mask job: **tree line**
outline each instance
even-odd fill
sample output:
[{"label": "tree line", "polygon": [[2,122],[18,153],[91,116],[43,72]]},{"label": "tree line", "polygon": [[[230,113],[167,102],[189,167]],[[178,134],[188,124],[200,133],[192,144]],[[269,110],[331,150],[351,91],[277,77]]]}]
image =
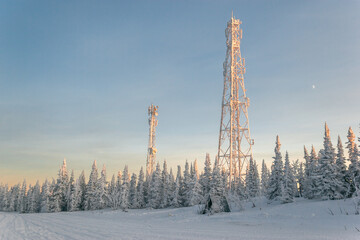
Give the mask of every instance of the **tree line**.
[{"label": "tree line", "polygon": [[[286,151],[285,158],[285,164],[283,164],[282,157],[280,150],[280,141],[278,136],[276,140],[275,155],[269,176],[263,170],[263,175],[266,192],[266,196],[270,201],[279,200],[285,203],[294,201],[294,197],[300,196],[310,199],[334,200],[348,198],[360,195],[360,170],[359,153],[355,135],[350,126],[347,137],[346,147],[348,151],[348,160],[344,155],[344,148],[340,136],[338,136],[337,149],[334,148],[330,137],[330,130],[325,122],[325,131],[323,144],[323,148],[317,153],[313,145],[310,154],[305,146],[304,148],[304,162],[298,164],[297,160],[291,167],[289,160],[289,155]],[[267,176],[269,177],[267,182]]]},{"label": "tree line", "polygon": [[246,168],[245,177],[236,179],[229,184],[226,170],[216,159],[212,165],[209,154],[206,154],[203,172],[199,172],[196,160],[190,164],[187,160],[183,169],[178,165],[175,176],[172,169],[168,170],[166,161],[163,162],[162,169],[159,163],[151,176],[145,176],[142,167],[139,174],[130,174],[127,166],[108,182],[105,165],[100,172],[95,160],[88,180],[86,182],[84,170],[76,180],[73,171],[69,174],[65,159],[58,173],[57,178],[50,181],[46,180],[41,186],[38,181],[33,187],[25,182],[12,186],[0,185],[0,211],[27,213],[95,210],[107,208],[128,210],[126,209],[153,208],[172,208],[192,206],[202,204],[209,208],[203,211],[212,213],[230,210],[231,201],[245,201],[262,196],[267,198],[269,202],[278,201],[285,203],[293,202],[296,197],[327,200],[342,199],[360,195],[360,170],[359,153],[355,136],[351,128],[349,128],[346,145],[349,157],[345,159],[343,146],[340,137],[338,137],[337,150],[333,147],[328,127],[325,123],[325,135],[322,149],[318,152],[312,146],[310,154],[304,146],[304,161],[290,161],[288,152],[285,153],[285,162],[283,163],[279,137],[277,136],[275,146],[275,154],[272,165],[269,169],[263,159],[260,177],[257,162],[251,158]]}]

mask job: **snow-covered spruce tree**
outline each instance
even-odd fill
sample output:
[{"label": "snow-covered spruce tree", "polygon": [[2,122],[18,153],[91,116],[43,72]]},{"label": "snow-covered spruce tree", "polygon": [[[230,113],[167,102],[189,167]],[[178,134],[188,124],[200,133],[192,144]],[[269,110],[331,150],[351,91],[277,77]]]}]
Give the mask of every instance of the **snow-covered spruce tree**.
[{"label": "snow-covered spruce tree", "polygon": [[8,196],[8,206],[7,210],[8,212],[12,212],[16,211],[16,198],[18,194],[17,193],[19,190],[19,184],[17,184],[13,186],[9,189]]},{"label": "snow-covered spruce tree", "polygon": [[27,186],[25,178],[22,185],[22,186],[19,192],[18,203],[17,202],[18,207],[17,208],[19,213],[25,213],[27,208],[26,205],[27,197],[26,199]]},{"label": "snow-covered spruce tree", "polygon": [[256,197],[259,195],[260,189],[259,177],[258,173],[257,166],[256,162],[251,157],[249,161],[248,168],[246,174],[246,192],[247,196],[251,198]]},{"label": "snow-covered spruce tree", "polygon": [[138,204],[136,188],[137,177],[135,173],[133,173],[131,177],[130,183],[129,194],[129,206],[134,209],[138,208]]},{"label": "snow-covered spruce tree", "polygon": [[50,212],[50,185],[47,179],[46,179],[42,186],[41,191],[41,208],[40,212]]},{"label": "snow-covered spruce tree", "polygon": [[5,211],[4,208],[5,210],[4,204],[5,206],[4,201],[4,199],[6,194],[8,190],[6,189],[5,191],[5,185],[4,187],[1,183],[0,185],[0,211]]},{"label": "snow-covered spruce tree", "polygon": [[28,190],[26,196],[25,208],[24,213],[29,213],[30,211],[31,202],[32,196],[32,191],[33,189],[31,183],[28,187]]},{"label": "snow-covered spruce tree", "polygon": [[225,196],[226,192],[224,188],[223,178],[220,171],[220,167],[217,158],[215,161],[210,187],[210,191],[206,198],[207,199],[203,213],[208,213],[212,214],[220,212],[229,212],[230,210],[227,200]]},{"label": "snow-covered spruce tree", "polygon": [[304,174],[304,179],[303,192],[303,196],[307,198],[311,198],[310,183],[310,156],[308,152],[308,151],[304,145],[304,158],[305,162],[304,167],[305,165]]},{"label": "snow-covered spruce tree", "polygon": [[190,166],[190,176],[193,176],[194,171],[193,167],[193,163],[191,161]]},{"label": "snow-covered spruce tree", "polygon": [[336,171],[337,171],[335,163],[335,151],[333,147],[331,142],[329,128],[325,122],[325,128],[324,145],[323,143],[324,149],[320,150],[318,164],[320,177],[319,186],[320,186],[319,190],[320,195],[323,200],[332,199],[330,200],[336,199],[341,199],[341,194],[339,191],[341,184],[338,180],[336,176]]},{"label": "snow-covered spruce tree", "polygon": [[210,185],[212,176],[212,172],[210,156],[207,152],[204,165],[204,171],[202,175],[201,174],[200,182],[202,186],[203,190],[203,196],[204,196],[208,195],[210,190]]},{"label": "snow-covered spruce tree", "polygon": [[[221,166],[223,167],[219,167],[221,168],[221,172],[223,187],[225,191],[226,194],[225,195],[227,196],[228,185],[229,179],[228,181],[228,176],[227,172],[225,168],[225,166]],[[234,183],[234,180],[233,181]]]},{"label": "snow-covered spruce tree", "polygon": [[8,210],[6,210],[10,212],[17,211],[16,207],[17,203],[18,191],[19,193],[20,188],[19,184],[14,185],[16,186],[11,187],[9,194],[9,203]]},{"label": "snow-covered spruce tree", "polygon": [[290,164],[289,155],[287,151],[285,157],[284,173],[284,177],[282,201],[284,203],[289,203],[294,201],[295,191],[294,193],[295,188],[295,184],[296,184],[292,169],[291,168]]},{"label": "snow-covered spruce tree", "polygon": [[10,193],[7,184],[3,186],[0,185],[0,211],[8,211],[9,205],[9,199],[11,191]]},{"label": "snow-covered spruce tree", "polygon": [[162,185],[160,164],[158,163],[157,163],[155,171],[153,173],[151,180],[149,192],[148,197],[149,195],[148,207],[153,208],[159,208],[161,203],[162,198],[161,197],[161,189]]},{"label": "snow-covered spruce tree", "polygon": [[261,195],[264,196],[265,196],[267,191],[269,179],[270,174],[264,159],[263,159],[262,163],[261,178]]},{"label": "snow-covered spruce tree", "polygon": [[119,207],[119,200],[120,198],[118,194],[117,188],[117,184],[115,179],[115,175],[113,174],[108,190],[107,197],[107,205],[113,209],[118,209]]},{"label": "snow-covered spruce tree", "polygon": [[272,167],[271,174],[269,180],[269,182],[267,194],[267,198],[271,201],[275,201],[277,200],[282,201],[283,191],[283,167],[282,156],[280,150],[281,145],[280,142],[278,135],[276,138],[275,155]]},{"label": "snow-covered spruce tree", "polygon": [[71,195],[73,194],[75,186],[73,185],[75,185],[74,180],[74,172],[72,169],[69,181],[68,186],[66,197],[67,208],[66,206],[67,211],[70,211],[71,205],[71,200],[72,196]]},{"label": "snow-covered spruce tree", "polygon": [[129,208],[129,200],[128,202],[129,196],[130,178],[128,170],[128,166],[126,165],[124,168],[122,176],[122,181],[120,199],[120,205],[121,209],[125,210]]},{"label": "snow-covered spruce tree", "polygon": [[61,211],[61,207],[60,202],[61,197],[59,189],[60,189],[58,184],[56,183],[54,179],[53,179],[51,184],[50,187],[50,197],[49,212],[59,212]]},{"label": "snow-covered spruce tree", "polygon": [[183,193],[183,197],[182,201],[184,207],[189,206],[189,202],[191,193],[191,177],[190,173],[189,164],[187,160],[186,159],[185,167],[183,175],[183,182],[182,189]]},{"label": "snow-covered spruce tree", "polygon": [[174,184],[174,190],[172,198],[171,206],[177,208],[177,207],[181,207],[182,205],[181,201],[182,197],[181,192],[182,181],[181,170],[181,166],[178,166],[177,172],[177,176],[175,181]]},{"label": "snow-covered spruce tree", "polygon": [[151,180],[151,175],[150,175],[146,173],[145,174],[145,178],[143,186],[143,193],[145,201],[145,207],[149,206],[148,205],[149,200],[150,196],[149,195]]},{"label": "snow-covered spruce tree", "polygon": [[8,184],[4,184],[6,185],[2,186],[2,190],[0,185],[0,211],[9,211],[9,206],[11,197],[11,193],[12,189],[11,187],[9,188]]},{"label": "snow-covered spruce tree", "polygon": [[318,157],[316,152],[314,146],[312,146],[311,154],[308,158],[308,165],[305,172],[306,172],[305,179],[305,192],[304,194],[306,198],[311,199],[316,198],[314,197],[319,197],[320,177],[319,171],[318,168]]},{"label": "snow-covered spruce tree", "polygon": [[98,179],[96,186],[97,188],[96,197],[98,204],[98,209],[102,209],[106,207],[107,207],[107,186],[108,184],[106,178],[106,168],[104,164],[101,173],[100,179]]},{"label": "snow-covered spruce tree", "polygon": [[1,185],[0,186],[0,211],[6,211],[5,208],[6,210],[7,206],[5,206],[4,200],[5,200],[7,193],[8,190],[7,187],[8,189],[7,185],[5,189],[5,186]]},{"label": "snow-covered spruce tree", "polygon": [[10,209],[12,198],[12,191],[13,187],[9,188],[8,187],[7,183],[5,186],[5,195],[3,201],[4,201],[3,204],[4,209],[3,210],[8,212],[13,211],[15,210],[11,209]]},{"label": "snow-covered spruce tree", "polygon": [[22,186],[19,182],[14,189],[14,211],[19,212],[20,212],[19,207],[20,209],[20,205],[21,189]]},{"label": "snow-covered spruce tree", "polygon": [[336,161],[336,177],[341,184],[339,187],[338,191],[341,195],[342,199],[346,197],[347,190],[349,189],[347,178],[346,179],[347,172],[346,163],[345,165],[346,160],[344,155],[344,151],[341,139],[340,140],[340,136],[338,136],[337,150]]},{"label": "snow-covered spruce tree", "polygon": [[349,186],[348,193],[348,197],[351,197],[357,188],[360,188],[360,168],[359,153],[358,148],[355,142],[355,135],[353,132],[352,128],[350,127],[348,131],[348,135],[347,136],[348,140],[346,148],[348,149],[349,159],[350,163],[348,169],[347,182],[348,180]]},{"label": "snow-covered spruce tree", "polygon": [[250,166],[252,163],[252,158],[251,160],[250,158],[249,163],[246,167],[245,176],[245,193],[247,198],[250,198],[250,194],[249,192],[252,180],[251,179],[252,175],[251,177],[250,171],[251,173]]},{"label": "snow-covered spruce tree", "polygon": [[75,183],[73,189],[71,190],[70,197],[70,202],[69,206],[68,211],[79,211],[81,207],[81,201],[82,195],[80,183],[80,182],[79,178]]},{"label": "snow-covered spruce tree", "polygon": [[0,211],[7,211],[9,203],[8,198],[9,193],[9,189],[7,184],[3,185],[0,185]]},{"label": "snow-covered spruce tree", "polygon": [[[47,195],[48,195],[48,211],[46,212],[54,212],[53,207],[54,209],[54,197],[53,193],[55,188],[55,182],[54,178],[52,178],[52,182],[48,181],[48,186],[49,190],[47,191],[49,191]],[[42,200],[43,202],[43,199]]]},{"label": "snow-covered spruce tree", "polygon": [[11,198],[9,207],[9,211],[13,211],[18,212],[18,199],[20,195],[19,193],[20,191],[20,184],[15,185],[12,189],[11,196]]},{"label": "snow-covered spruce tree", "polygon": [[97,195],[97,191],[98,173],[98,168],[97,170],[96,160],[95,160],[92,166],[92,170],[90,174],[88,183],[86,188],[85,203],[85,210],[94,210],[98,209]]},{"label": "snow-covered spruce tree", "polygon": [[299,197],[300,195],[298,187],[299,177],[299,173],[300,163],[298,158],[297,160],[292,162],[291,167],[295,182],[294,187],[295,188],[294,191],[294,197]]},{"label": "snow-covered spruce tree", "polygon": [[56,190],[57,192],[55,193],[59,195],[59,204],[61,211],[67,211],[67,195],[68,191],[69,179],[66,162],[66,159],[64,159],[63,162],[63,164],[59,171],[58,178],[56,183],[57,185]]},{"label": "snow-covered spruce tree", "polygon": [[245,181],[241,178],[235,178],[232,184],[233,188],[231,192],[231,193],[236,199],[236,201],[240,200],[244,200],[247,199],[248,195],[247,197],[245,186]]},{"label": "snow-covered spruce tree", "polygon": [[85,177],[85,175],[84,171],[82,171],[78,179],[81,194],[80,199],[79,206],[79,210],[85,210],[86,201],[85,199],[87,187]]},{"label": "snow-covered spruce tree", "polygon": [[167,166],[166,159],[163,164],[163,170],[161,176],[161,199],[160,208],[165,208],[169,206],[170,202],[170,191],[171,191],[170,187],[170,183],[169,174],[167,170]]},{"label": "snow-covered spruce tree", "polygon": [[122,179],[123,179],[121,171],[118,171],[116,183],[116,193],[118,197],[117,202],[118,202],[118,206],[114,209],[120,208],[121,207],[122,195]]},{"label": "snow-covered spruce tree", "polygon": [[300,164],[299,159],[296,160],[291,162],[293,163],[290,164],[290,165],[292,169],[295,179],[297,178],[296,176],[298,175]]},{"label": "snow-covered spruce tree", "polygon": [[41,206],[41,194],[39,181],[38,180],[32,190],[31,199],[29,208],[29,212],[37,213],[40,212]]},{"label": "snow-covered spruce tree", "polygon": [[144,172],[142,166],[139,173],[137,188],[137,199],[138,203],[137,204],[139,208],[143,208],[147,205],[146,204],[144,196]]},{"label": "snow-covered spruce tree", "polygon": [[189,206],[193,206],[201,203],[202,201],[203,203],[202,187],[200,183],[199,184],[198,172],[197,163],[196,159],[193,166],[192,164],[192,169],[193,169],[191,177],[191,181],[189,185],[189,189],[188,200]]},{"label": "snow-covered spruce tree", "polygon": [[303,169],[304,164],[302,163],[300,163],[300,165],[297,179],[299,188],[298,186],[299,197],[303,197],[304,193],[305,180],[304,167]]},{"label": "snow-covered spruce tree", "polygon": [[62,196],[61,192],[60,185],[56,184],[58,183],[54,180],[51,185],[51,193],[50,204],[51,202],[50,208],[50,212],[59,212],[62,210],[61,207],[61,199],[62,201],[61,194]]},{"label": "snow-covered spruce tree", "polygon": [[249,193],[249,188],[251,180],[250,177],[251,179],[250,170],[250,162],[253,160],[249,160],[249,164],[246,166],[245,177],[245,196],[246,198],[250,198]]},{"label": "snow-covered spruce tree", "polygon": [[254,160],[253,165],[254,170],[253,171],[254,177],[253,175],[254,183],[254,188],[255,196],[259,196],[260,194],[260,180],[259,176],[258,167],[256,160]]},{"label": "snow-covered spruce tree", "polygon": [[172,206],[173,200],[175,189],[175,179],[172,168],[170,168],[169,175],[169,198],[168,196],[169,200],[169,206]]},{"label": "snow-covered spruce tree", "polygon": [[4,204],[6,207],[5,211],[10,212],[16,211],[14,209],[15,204],[14,206],[14,200],[15,198],[14,193],[14,189],[16,186],[17,185],[10,187],[7,193],[7,205],[6,203],[6,199],[4,199]]},{"label": "snow-covered spruce tree", "polygon": [[9,203],[8,198],[9,192],[9,188],[7,184],[4,185],[0,184],[0,211],[4,211],[3,212],[7,211]]},{"label": "snow-covered spruce tree", "polygon": [[2,186],[0,184],[0,211],[9,211],[9,207],[11,196],[11,192],[12,188],[11,187],[9,188],[8,184],[6,184]]},{"label": "snow-covered spruce tree", "polygon": [[0,211],[6,211],[8,206],[7,205],[9,204],[5,204],[5,200],[7,199],[8,190],[8,186],[6,184],[5,186],[1,185],[0,186]]},{"label": "snow-covered spruce tree", "polygon": [[2,207],[3,207],[3,211],[10,211],[10,207],[12,188],[9,189],[7,183],[4,187],[4,195]]}]

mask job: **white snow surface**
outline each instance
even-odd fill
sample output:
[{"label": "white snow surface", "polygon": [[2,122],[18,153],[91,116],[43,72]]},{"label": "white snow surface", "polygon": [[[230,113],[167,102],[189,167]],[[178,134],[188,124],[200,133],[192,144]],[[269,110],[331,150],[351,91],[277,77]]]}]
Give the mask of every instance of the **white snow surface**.
[{"label": "white snow surface", "polygon": [[263,200],[258,200],[255,208],[247,206],[245,210],[240,212],[224,213],[209,216],[196,214],[198,207],[153,210],[149,209],[123,211],[119,210],[106,210],[78,212],[44,213],[36,214],[0,213],[0,239],[9,239],[13,240],[20,239],[82,239],[86,240],[95,239],[218,239],[300,239],[341,239],[345,240],[360,239],[360,215],[354,215],[355,210],[351,199],[335,201],[314,201],[299,199],[294,203],[284,204],[268,204]]}]

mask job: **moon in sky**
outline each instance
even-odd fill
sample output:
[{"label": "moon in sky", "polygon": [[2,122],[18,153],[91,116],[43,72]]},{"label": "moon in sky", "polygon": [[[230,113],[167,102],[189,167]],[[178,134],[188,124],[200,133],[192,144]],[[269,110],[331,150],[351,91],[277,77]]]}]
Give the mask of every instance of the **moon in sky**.
[{"label": "moon in sky", "polygon": [[312,85],[312,89],[315,89],[315,85]]}]

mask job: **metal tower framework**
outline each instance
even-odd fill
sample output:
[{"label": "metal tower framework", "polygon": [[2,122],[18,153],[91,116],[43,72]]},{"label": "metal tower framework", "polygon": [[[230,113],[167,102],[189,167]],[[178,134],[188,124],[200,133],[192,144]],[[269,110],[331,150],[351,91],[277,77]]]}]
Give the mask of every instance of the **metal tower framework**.
[{"label": "metal tower framework", "polygon": [[240,41],[242,38],[242,30],[240,26],[242,22],[232,16],[228,23],[225,31],[227,48],[226,57],[225,61],[223,65],[224,69],[224,84],[222,104],[222,110],[220,128],[218,151],[218,160],[221,166],[225,167],[228,175],[228,186],[230,189],[233,183],[241,179],[244,167],[252,156],[252,146],[254,142],[250,136],[248,112],[249,100],[246,96],[246,91],[244,83],[245,65],[245,59],[241,57],[240,46]]},{"label": "metal tower framework", "polygon": [[149,135],[148,150],[147,154],[146,171],[146,177],[152,176],[152,175],[154,168],[157,150],[155,146],[155,134],[156,126],[158,125],[158,121],[156,118],[158,115],[158,106],[154,106],[153,104],[148,108],[149,124]]}]

